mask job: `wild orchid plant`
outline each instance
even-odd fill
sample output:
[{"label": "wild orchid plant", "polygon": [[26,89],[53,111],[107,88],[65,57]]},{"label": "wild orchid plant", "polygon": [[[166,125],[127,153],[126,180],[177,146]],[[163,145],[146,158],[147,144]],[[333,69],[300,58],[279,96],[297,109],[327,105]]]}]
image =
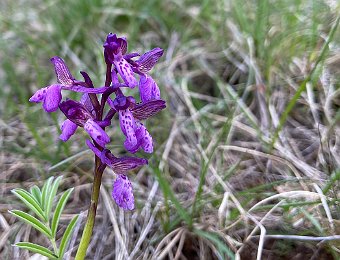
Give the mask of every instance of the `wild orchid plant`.
[{"label": "wild orchid plant", "polygon": [[[165,102],[161,99],[159,89],[156,83],[148,73],[158,61],[163,54],[163,49],[155,48],[141,55],[137,53],[127,53],[127,39],[119,38],[115,34],[109,33],[103,46],[106,66],[106,77],[104,86],[95,88],[89,75],[85,71],[80,72],[84,80],[76,80],[71,73],[64,61],[59,57],[54,57],[50,60],[54,66],[58,84],[53,84],[39,90],[30,98],[30,102],[42,102],[42,106],[45,111],[50,113],[59,109],[63,112],[67,119],[62,123],[60,139],[66,143],[80,126],[88,133],[91,140],[86,140],[86,144],[94,154],[95,160],[94,179],[90,205],[86,223],[75,259],[84,259],[92,233],[95,219],[103,170],[108,166],[115,172],[116,178],[113,184],[112,196],[118,206],[126,210],[133,210],[135,206],[131,183],[126,175],[128,171],[148,163],[147,159],[127,156],[117,158],[106,146],[111,140],[105,130],[111,126],[113,117],[117,114],[119,118],[120,128],[125,137],[124,148],[131,153],[135,153],[141,149],[148,153],[153,153],[153,143],[152,138],[142,121],[154,115],[166,107]],[[62,102],[62,90],[84,93],[79,101],[68,99]],[[141,102],[137,102],[134,97],[124,95],[124,88],[134,88],[138,85]],[[49,235],[49,218],[43,216],[47,225],[46,229]],[[58,251],[54,253],[50,252],[56,258],[62,258]],[[138,82],[135,75],[139,75],[139,82]],[[30,196],[30,200],[37,200]],[[44,211],[44,204],[40,209]]]}]

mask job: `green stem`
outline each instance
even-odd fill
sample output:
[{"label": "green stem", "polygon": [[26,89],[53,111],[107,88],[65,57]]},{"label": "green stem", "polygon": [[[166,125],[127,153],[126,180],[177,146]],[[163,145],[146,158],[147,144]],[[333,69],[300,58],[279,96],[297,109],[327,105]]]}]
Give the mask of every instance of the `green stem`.
[{"label": "green stem", "polygon": [[88,213],[87,220],[85,226],[79,246],[75,258],[75,260],[82,260],[85,258],[88,246],[91,239],[93,229],[95,221],[96,212],[98,203],[100,189],[102,176],[103,172],[103,169],[100,169],[100,164],[101,164],[100,160],[96,155],[95,160],[95,166],[94,179],[91,197],[91,202],[90,207]]}]

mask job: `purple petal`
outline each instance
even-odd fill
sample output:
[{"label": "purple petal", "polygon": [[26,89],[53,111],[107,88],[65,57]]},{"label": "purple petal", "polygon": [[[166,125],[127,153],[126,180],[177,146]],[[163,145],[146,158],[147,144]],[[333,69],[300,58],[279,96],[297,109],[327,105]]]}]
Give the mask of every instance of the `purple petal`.
[{"label": "purple petal", "polygon": [[60,84],[67,86],[69,86],[73,84],[74,80],[74,78],[70,72],[69,69],[65,63],[64,60],[57,56],[55,56],[50,59],[54,66],[55,72],[57,76],[57,78]]},{"label": "purple petal", "polygon": [[115,85],[119,84],[118,76],[114,68],[111,73],[111,76],[112,84]]},{"label": "purple petal", "polygon": [[143,103],[147,102],[151,100],[160,99],[160,92],[158,87],[156,83],[151,76],[144,74],[143,73],[140,77],[139,88],[140,92],[140,96]]},{"label": "purple petal", "polygon": [[90,140],[86,140],[86,143],[89,148],[94,152],[94,154],[100,158],[101,158],[102,152],[97,148],[95,146]]},{"label": "purple petal", "polygon": [[131,183],[126,175],[118,175],[113,185],[112,196],[115,201],[119,207],[123,208],[125,210],[133,210],[134,208],[134,197],[132,191],[132,187]]},{"label": "purple petal", "polygon": [[128,150],[132,149],[137,143],[137,139],[135,133],[135,129],[136,125],[133,116],[129,110],[130,109],[125,109],[127,110],[120,110],[119,113],[120,126],[123,133],[126,137],[126,141],[124,143],[125,148]]},{"label": "purple petal", "polygon": [[107,36],[106,40],[104,44],[104,47],[108,45],[117,41],[117,37],[116,34],[111,33],[110,32]]},{"label": "purple petal", "polygon": [[104,121],[110,121],[110,125],[111,123],[111,121],[113,117],[116,113],[117,112],[116,110],[111,108],[107,113],[104,119]]},{"label": "purple petal", "polygon": [[158,61],[159,59],[163,54],[163,50],[160,48],[155,48],[143,54],[136,62],[138,65],[138,69],[140,72],[145,73],[149,72]]},{"label": "purple petal", "polygon": [[153,99],[157,100],[161,98],[160,93],[159,87],[158,86],[154,80],[153,86],[152,84],[151,95],[151,99]]},{"label": "purple petal", "polygon": [[94,107],[93,106],[90,98],[88,94],[89,93],[84,93],[81,98],[80,103],[82,103],[87,110],[93,115],[95,115]]},{"label": "purple petal", "polygon": [[114,64],[118,72],[128,87],[133,88],[136,86],[137,86],[137,81],[135,78],[134,74],[130,65],[123,57],[115,59]]},{"label": "purple petal", "polygon": [[66,142],[75,132],[78,126],[68,119],[64,121],[61,127],[62,134],[61,134],[59,138],[63,141]]},{"label": "purple petal", "polygon": [[151,92],[152,88],[153,80],[145,74],[144,74],[140,76],[139,87],[141,101],[144,103],[150,100],[151,100]]},{"label": "purple petal", "polygon": [[92,119],[88,119],[84,125],[84,130],[92,137],[94,141],[100,145],[101,147],[105,147],[106,144],[110,142],[110,138],[109,137],[103,129]]},{"label": "purple petal", "polygon": [[68,100],[63,102],[59,105],[60,110],[64,113],[67,118],[77,125],[83,127],[87,120],[88,121],[92,117],[91,113],[88,111],[82,103],[72,100]]},{"label": "purple petal", "polygon": [[119,110],[125,110],[130,107],[131,104],[135,104],[135,101],[133,97],[131,96],[127,97],[123,95],[117,95],[115,99],[114,99],[112,104],[114,109]]},{"label": "purple petal", "polygon": [[165,101],[160,99],[161,100],[152,100],[145,103],[139,104],[132,108],[130,110],[133,115],[135,119],[140,120],[144,120],[156,114],[160,111],[166,107]]},{"label": "purple petal", "polygon": [[105,119],[100,121],[96,120],[94,121],[101,127],[107,127],[111,125],[111,120]]},{"label": "purple petal", "polygon": [[137,128],[136,134],[138,141],[138,142],[142,148],[146,153],[152,153],[153,151],[153,141],[151,136],[143,124],[139,123],[138,130]]},{"label": "purple petal", "polygon": [[118,38],[117,41],[118,44],[122,55],[124,55],[127,51],[127,42],[125,37],[120,37],[122,38]]},{"label": "purple petal", "polygon": [[63,89],[68,90],[74,91],[75,92],[88,93],[101,94],[105,92],[105,91],[109,89],[109,87],[93,88],[89,88],[77,85],[73,85],[68,87],[63,87]]},{"label": "purple petal", "polygon": [[37,103],[41,102],[45,99],[47,88],[47,87],[40,89],[36,91],[34,95],[29,99],[30,102],[34,102]]},{"label": "purple petal", "polygon": [[127,42],[125,38],[124,37],[120,38],[117,38],[116,34],[109,33],[107,37],[105,42],[103,46],[104,46],[105,53],[104,54],[105,58],[111,61],[113,55],[120,55],[120,56],[126,53],[127,49]]},{"label": "purple petal", "polygon": [[101,158],[103,163],[107,164],[107,165],[113,169],[115,173],[120,174],[124,174],[128,171],[146,164],[149,162],[145,159],[136,157],[124,157],[118,158],[113,155],[109,150],[103,150]]},{"label": "purple petal", "polygon": [[87,86],[93,88],[94,88],[92,81],[89,75],[84,71],[80,71],[80,73],[83,77]]},{"label": "purple petal", "polygon": [[117,159],[109,165],[117,174],[123,174],[130,170],[131,170],[146,164],[148,163],[146,159],[133,157],[123,157],[119,158],[115,158]]},{"label": "purple petal", "polygon": [[123,56],[125,58],[123,59],[129,60],[135,57],[140,56],[140,54],[135,52],[131,53],[130,53]]},{"label": "purple petal", "polygon": [[43,107],[46,112],[52,112],[57,110],[60,102],[62,98],[61,91],[61,85],[51,85],[46,89],[46,93],[45,97],[43,101]]}]

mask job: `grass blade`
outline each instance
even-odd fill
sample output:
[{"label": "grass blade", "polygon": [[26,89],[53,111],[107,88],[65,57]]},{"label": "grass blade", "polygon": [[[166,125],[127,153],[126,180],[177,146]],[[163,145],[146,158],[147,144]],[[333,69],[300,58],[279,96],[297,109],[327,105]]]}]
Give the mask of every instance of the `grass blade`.
[{"label": "grass blade", "polygon": [[33,196],[33,195],[26,191],[22,189],[14,189],[16,190],[12,190],[12,193],[18,197],[23,203],[37,215],[40,219],[44,220],[44,213],[36,199]]},{"label": "grass blade", "polygon": [[20,248],[25,249],[26,249],[32,252],[40,254],[49,258],[50,259],[57,259],[57,257],[53,252],[48,249],[44,247],[33,243],[27,242],[19,242],[14,245]]},{"label": "grass blade", "polygon": [[59,259],[63,259],[63,256],[65,252],[66,248],[67,245],[70,239],[72,233],[74,229],[78,219],[79,215],[76,215],[71,221],[67,227],[62,238],[60,243],[59,254]]},{"label": "grass blade", "polygon": [[287,119],[289,114],[294,107],[298,100],[302,94],[306,89],[307,84],[312,78],[314,73],[318,67],[319,63],[325,58],[326,54],[329,49],[329,45],[333,38],[339,24],[340,20],[340,16],[338,16],[334,24],[331,29],[327,39],[323,46],[320,54],[307,78],[302,82],[292,98],[288,103],[279,120],[279,124],[272,138],[271,145],[273,148],[279,135]]},{"label": "grass blade", "polygon": [[55,237],[56,235],[57,229],[59,222],[61,214],[63,210],[70,195],[74,189],[75,188],[72,188],[63,193],[63,194],[59,200],[54,213],[51,225],[52,236]]},{"label": "grass blade", "polygon": [[260,58],[263,58],[265,53],[265,40],[267,32],[267,27],[269,11],[269,1],[267,0],[258,0],[257,3],[256,19],[254,25],[254,32],[253,36],[255,41],[256,50],[256,56]]},{"label": "grass blade", "polygon": [[183,220],[190,226],[191,226],[192,222],[192,220],[186,209],[184,209],[181,205],[179,201],[175,196],[170,186],[166,180],[163,176],[158,168],[152,168],[153,172],[154,172],[164,194],[164,196],[170,198],[170,199],[174,205],[178,212],[178,213]]},{"label": "grass blade", "polygon": [[25,222],[29,224],[38,230],[42,233],[46,235],[47,237],[51,238],[51,230],[47,227],[40,221],[36,218],[30,215],[29,214],[19,210],[11,210],[13,211],[8,211],[12,214]]},{"label": "grass blade", "polygon": [[205,182],[207,172],[212,159],[215,152],[223,136],[225,136],[230,130],[231,124],[231,120],[229,117],[224,124],[215,144],[214,145],[211,150],[209,156],[208,154],[208,159],[206,162],[203,157],[202,160],[202,164],[200,174],[199,184],[196,192],[192,208],[191,217],[192,218],[195,216],[197,208],[196,209],[197,204],[201,198],[201,197],[203,190],[203,186]]},{"label": "grass blade", "polygon": [[195,233],[203,238],[208,240],[214,244],[219,252],[221,257],[221,259],[226,259],[225,256],[228,256],[230,260],[231,259],[235,259],[235,255],[234,254],[226,244],[222,241],[221,240],[218,235],[214,233],[196,229],[194,231]]}]

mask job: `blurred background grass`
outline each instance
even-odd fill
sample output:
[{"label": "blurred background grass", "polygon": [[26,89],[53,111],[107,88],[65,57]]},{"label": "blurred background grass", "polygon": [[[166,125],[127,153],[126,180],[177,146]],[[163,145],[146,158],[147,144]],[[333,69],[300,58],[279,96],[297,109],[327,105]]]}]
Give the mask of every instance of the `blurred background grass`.
[{"label": "blurred background grass", "polygon": [[[162,97],[167,100],[168,108],[149,122],[148,127],[155,140],[156,153],[151,158],[149,166],[132,175],[138,207],[134,213],[124,213],[105,199],[112,186],[113,173],[108,170],[103,188],[103,197],[94,237],[89,255],[93,259],[157,258],[178,259],[225,259],[240,255],[242,259],[255,259],[260,254],[266,259],[274,259],[304,256],[316,259],[331,259],[339,256],[339,239],[321,243],[288,239],[288,235],[324,236],[331,237],[339,233],[339,177],[340,173],[339,140],[339,45],[340,35],[336,25],[339,8],[337,1],[289,0],[217,1],[111,1],[99,0],[9,1],[5,0],[0,3],[0,72],[1,158],[1,214],[3,233],[0,240],[1,259],[27,258],[28,254],[11,247],[11,243],[30,237],[42,243],[47,242],[8,215],[6,210],[19,206],[9,192],[11,188],[41,184],[49,175],[64,175],[64,189],[75,186],[76,191],[65,220],[81,210],[86,210],[89,200],[92,160],[84,145],[84,135],[80,130],[69,144],[58,141],[59,126],[64,116],[59,113],[45,114],[39,105],[29,104],[28,99],[37,89],[56,81],[49,58],[56,55],[63,57],[74,75],[79,78],[79,70],[87,71],[97,86],[103,85],[105,70],[101,45],[109,31],[128,38],[130,51],[144,52],[154,47],[160,47],[166,50],[164,57],[152,73],[161,89]],[[117,122],[112,128],[113,151],[123,154],[123,137],[117,130]],[[264,229],[268,235],[281,234],[284,238],[267,237],[263,244]],[[271,140],[281,128],[275,145]]]}]

